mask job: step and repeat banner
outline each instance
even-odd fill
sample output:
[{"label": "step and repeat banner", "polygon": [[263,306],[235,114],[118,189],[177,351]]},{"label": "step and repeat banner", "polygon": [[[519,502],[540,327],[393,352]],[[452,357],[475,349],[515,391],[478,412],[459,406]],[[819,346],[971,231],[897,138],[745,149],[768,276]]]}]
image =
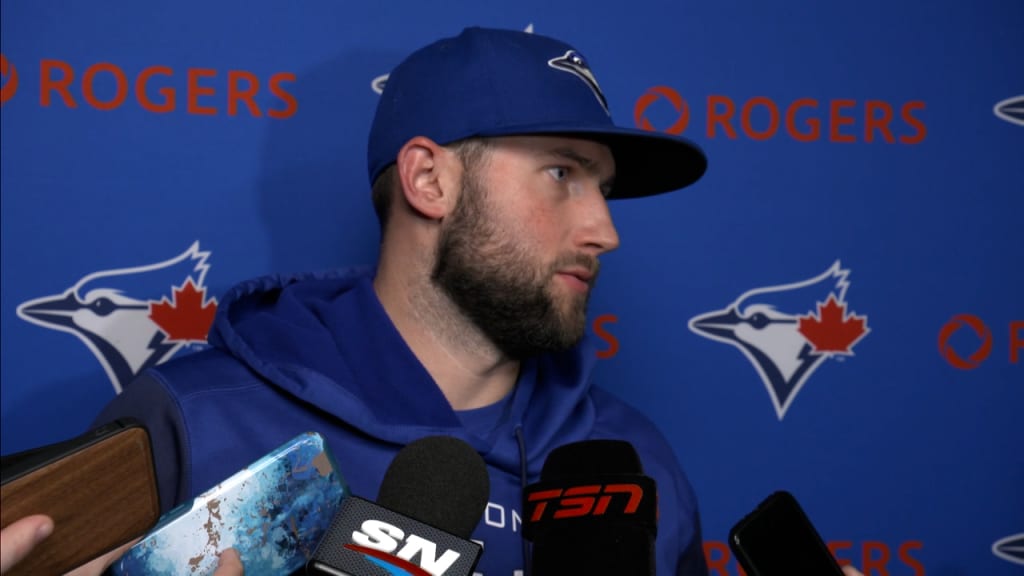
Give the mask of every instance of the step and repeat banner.
[{"label": "step and repeat banner", "polygon": [[235,282],[261,274],[373,264],[379,236],[366,181],[365,142],[376,100],[390,68],[413,49],[472,24],[521,29],[569,40],[588,57],[619,124],[684,135],[705,148],[710,168],[701,182],[681,192],[612,204],[623,247],[608,256],[591,305],[592,329],[602,341],[597,381],[652,417],[674,446],[698,493],[711,575],[740,574],[725,542],[729,527],[771,491],[782,488],[796,494],[838,557],[858,564],[868,576],[1024,575],[1024,18],[1020,0],[827,3],[804,0],[699,2],[352,2],[333,0],[218,2],[51,1],[5,0],[0,5],[0,158],[2,199],[2,454],[75,436],[141,369],[202,348],[220,296]]}]

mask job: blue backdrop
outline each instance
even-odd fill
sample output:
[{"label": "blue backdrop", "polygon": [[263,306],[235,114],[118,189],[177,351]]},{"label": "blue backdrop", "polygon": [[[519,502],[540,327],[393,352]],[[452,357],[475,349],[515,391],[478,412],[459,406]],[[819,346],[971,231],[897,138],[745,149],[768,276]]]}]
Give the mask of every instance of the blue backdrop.
[{"label": "blue backdrop", "polygon": [[[655,419],[675,447],[699,494],[712,575],[739,574],[724,542],[730,525],[775,488],[794,491],[839,557],[860,565],[868,576],[1024,574],[1024,301],[1024,5],[1019,0],[837,3],[806,1],[463,2],[195,1],[153,3],[4,0],[0,5],[2,245],[2,450],[4,454],[75,435],[140,368],[201,347],[219,295],[238,280],[262,274],[372,263],[378,238],[365,175],[365,141],[382,76],[409,51],[470,24],[526,29],[571,41],[589,58],[619,123],[684,134],[704,146],[711,163],[705,179],[683,192],[612,204],[623,246],[607,257],[591,309],[594,329],[605,343],[599,380]],[[135,304],[134,314],[105,314],[109,302]],[[175,345],[154,350],[147,345],[160,332]]]}]

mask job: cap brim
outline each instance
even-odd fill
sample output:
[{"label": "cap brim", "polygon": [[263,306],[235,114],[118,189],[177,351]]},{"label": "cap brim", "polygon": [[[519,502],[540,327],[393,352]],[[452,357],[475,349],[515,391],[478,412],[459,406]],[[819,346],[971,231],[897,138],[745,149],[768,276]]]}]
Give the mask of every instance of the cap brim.
[{"label": "cap brim", "polygon": [[503,127],[478,136],[504,136],[533,134],[578,136],[597,140],[609,146],[616,161],[616,177],[609,199],[634,198],[664,193],[687,187],[700,179],[707,169],[707,159],[700,147],[687,139],[671,135],[617,126],[582,127],[577,125],[548,125],[524,127]]}]

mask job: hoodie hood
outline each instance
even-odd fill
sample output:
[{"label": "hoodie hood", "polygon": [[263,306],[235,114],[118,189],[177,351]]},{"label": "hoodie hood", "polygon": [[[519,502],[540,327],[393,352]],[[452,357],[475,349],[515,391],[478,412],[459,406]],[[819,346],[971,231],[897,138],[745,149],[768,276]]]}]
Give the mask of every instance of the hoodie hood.
[{"label": "hoodie hood", "polygon": [[372,288],[372,269],[355,269],[289,276],[271,275],[238,284],[222,299],[208,342],[228,352],[282,391],[300,399],[382,441],[403,445],[424,436],[441,434],[457,437],[469,443],[492,465],[519,477],[522,458],[518,432],[525,447],[526,471],[530,477],[538,477],[545,456],[554,446],[587,438],[595,422],[595,410],[589,394],[590,374],[596,359],[594,344],[588,335],[581,344],[566,352],[540,356],[524,361],[519,378],[496,429],[484,439],[465,428],[435,382],[396,330]]}]

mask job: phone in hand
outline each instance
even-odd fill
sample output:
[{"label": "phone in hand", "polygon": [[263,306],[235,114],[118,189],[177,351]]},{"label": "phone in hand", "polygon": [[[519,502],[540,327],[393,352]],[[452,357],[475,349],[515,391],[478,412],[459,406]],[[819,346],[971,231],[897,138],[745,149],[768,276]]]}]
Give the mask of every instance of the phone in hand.
[{"label": "phone in hand", "polygon": [[46,514],[54,520],[54,532],[6,575],[62,574],[144,534],[155,525],[159,517],[159,500],[149,435],[145,427],[135,420],[125,419],[100,426],[72,439],[4,456],[0,462],[0,500],[0,526],[4,527],[21,518],[34,514]]},{"label": "phone in hand", "polygon": [[168,511],[142,540],[132,546],[111,568],[116,576],[200,576],[212,574],[216,569],[220,553],[230,547],[239,552],[246,574],[289,574],[303,567],[328,528],[342,500],[350,492],[322,436],[314,432],[307,432],[292,439],[192,500]]},{"label": "phone in hand", "polygon": [[844,576],[841,568],[816,529],[793,495],[786,491],[778,491],[771,494],[752,511],[731,528],[728,543],[739,563],[749,576],[792,576],[796,575],[821,576]]}]

